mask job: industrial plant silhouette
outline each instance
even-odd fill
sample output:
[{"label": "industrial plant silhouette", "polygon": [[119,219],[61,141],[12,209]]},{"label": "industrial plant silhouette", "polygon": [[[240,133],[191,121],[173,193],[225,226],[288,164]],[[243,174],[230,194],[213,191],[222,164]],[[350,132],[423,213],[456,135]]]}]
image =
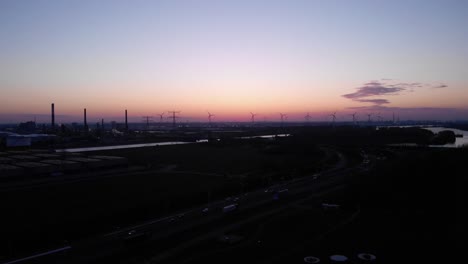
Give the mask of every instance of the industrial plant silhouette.
[{"label": "industrial plant silhouette", "polygon": [[[344,113],[339,117],[337,111],[323,116],[325,120],[312,122],[310,111],[295,121],[288,120],[288,114],[279,111],[275,120],[259,122],[255,118],[258,114],[251,111],[247,122],[215,122],[213,112],[206,111],[206,122],[178,122],[181,111],[175,110],[159,113],[159,122],[154,122],[151,115],[142,116],[139,122],[129,124],[127,108],[123,113],[121,122],[100,120],[95,126],[88,125],[88,108],[83,108],[83,122],[57,125],[55,104],[51,103],[50,124],[37,125],[33,120],[14,127],[3,125],[6,132],[0,132],[0,199],[5,200],[0,209],[10,215],[1,219],[3,249],[0,254],[4,263],[26,263],[31,260],[40,263],[100,263],[104,262],[169,263],[210,263],[228,255],[233,256],[224,263],[248,262],[252,259],[274,263],[288,263],[298,258],[306,263],[349,260],[360,263],[388,263],[407,255],[415,242],[429,249],[435,241],[420,238],[431,236],[440,240],[440,230],[433,226],[450,224],[434,215],[434,206],[439,203],[430,189],[436,188],[451,200],[460,200],[462,190],[442,191],[437,175],[448,175],[450,182],[464,177],[467,148],[459,148],[467,138],[463,132],[468,126],[463,123],[444,124],[461,130],[442,129],[438,123],[400,121],[398,114],[386,121],[381,113],[360,113],[368,119],[358,122],[358,112]],[[444,234],[457,245],[463,244],[457,236]],[[422,229],[411,226],[415,221],[427,222]],[[413,261],[424,259],[425,250],[420,250]],[[381,226],[393,226],[395,233],[389,233]],[[400,222],[407,226],[395,227],[394,222]]]}]

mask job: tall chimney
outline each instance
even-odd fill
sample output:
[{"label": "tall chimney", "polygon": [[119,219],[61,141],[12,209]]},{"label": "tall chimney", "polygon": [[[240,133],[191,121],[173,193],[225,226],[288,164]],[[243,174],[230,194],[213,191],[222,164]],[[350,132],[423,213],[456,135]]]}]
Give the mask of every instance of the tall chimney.
[{"label": "tall chimney", "polygon": [[101,122],[101,129],[104,129],[104,119],[102,119]]},{"label": "tall chimney", "polygon": [[51,122],[52,130],[56,129],[55,128],[55,114],[54,103],[52,103],[51,106]]},{"label": "tall chimney", "polygon": [[125,110],[125,129],[128,130],[128,121],[127,110]]},{"label": "tall chimney", "polygon": [[87,123],[87,117],[86,108],[84,108],[84,126],[87,131],[88,126]]}]

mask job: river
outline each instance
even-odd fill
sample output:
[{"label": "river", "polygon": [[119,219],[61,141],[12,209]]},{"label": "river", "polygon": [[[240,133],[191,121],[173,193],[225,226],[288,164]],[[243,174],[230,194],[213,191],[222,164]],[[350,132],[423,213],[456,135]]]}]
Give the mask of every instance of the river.
[{"label": "river", "polygon": [[455,148],[464,146],[468,146],[468,131],[461,130],[457,129],[441,127],[425,127],[423,128],[429,130],[434,133],[438,133],[442,131],[447,130],[453,131],[456,135],[463,135],[463,137],[456,137],[456,141],[453,143],[451,143],[443,145],[429,145],[432,147],[444,147]]},{"label": "river", "polygon": [[[98,151],[107,150],[126,149],[131,148],[152,147],[156,146],[179,145],[184,144],[205,143],[209,141],[206,139],[202,139],[195,142],[183,142],[179,141],[169,142],[147,143],[137,144],[115,145],[109,146],[89,147],[75,148],[60,149],[56,149],[55,152],[67,152],[71,153],[80,152],[85,152]],[[277,136],[280,137],[284,137],[291,136],[288,134],[281,134],[277,135],[265,135],[245,137],[241,137],[241,139],[264,138],[273,138]]]}]

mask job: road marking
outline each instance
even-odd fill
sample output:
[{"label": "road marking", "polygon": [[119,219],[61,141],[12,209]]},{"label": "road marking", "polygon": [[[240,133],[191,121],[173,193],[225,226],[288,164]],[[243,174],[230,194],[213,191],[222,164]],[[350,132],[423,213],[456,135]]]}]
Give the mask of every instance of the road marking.
[{"label": "road marking", "polygon": [[49,251],[31,256],[19,259],[4,263],[2,264],[8,264],[19,263],[24,261],[29,260],[40,257],[56,253],[63,251],[65,251],[71,249],[71,246],[67,246],[65,247],[64,247]]}]

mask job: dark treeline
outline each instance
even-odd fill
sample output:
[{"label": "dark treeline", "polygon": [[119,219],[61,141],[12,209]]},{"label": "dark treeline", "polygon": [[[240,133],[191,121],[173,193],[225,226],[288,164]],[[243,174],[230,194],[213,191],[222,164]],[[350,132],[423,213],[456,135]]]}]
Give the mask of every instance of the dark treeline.
[{"label": "dark treeline", "polygon": [[450,131],[444,131],[438,134],[437,134],[425,129],[414,127],[405,128],[391,127],[382,127],[377,129],[374,127],[357,127],[343,126],[341,127],[309,127],[291,130],[291,133],[295,135],[300,142],[313,142],[323,144],[354,145],[375,145],[390,144],[415,143],[419,145],[440,144],[453,143],[455,140],[455,134]]},{"label": "dark treeline", "polygon": [[452,128],[468,131],[468,123],[453,123],[449,124],[443,126],[445,127]]}]

